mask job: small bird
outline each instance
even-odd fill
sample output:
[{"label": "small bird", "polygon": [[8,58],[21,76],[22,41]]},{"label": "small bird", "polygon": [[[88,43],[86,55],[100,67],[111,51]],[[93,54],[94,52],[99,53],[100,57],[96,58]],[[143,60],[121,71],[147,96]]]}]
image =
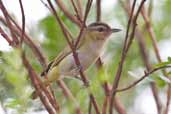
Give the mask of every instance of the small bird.
[{"label": "small bird", "polygon": [[[83,71],[86,71],[89,67],[91,65],[98,59],[100,55],[105,42],[106,42],[109,36],[113,33],[121,31],[120,29],[113,29],[108,25],[104,23],[100,22],[95,22],[97,23],[93,23],[86,27],[83,32],[79,42],[76,48],[76,51],[78,55],[79,60],[81,64],[80,68],[81,67]],[[43,76],[47,75],[47,79],[42,80],[43,84],[46,86],[47,86],[52,82],[56,81],[63,78],[63,77],[70,76],[74,77],[79,75],[79,71],[80,69],[75,63],[74,57],[73,56],[72,51],[68,45],[53,61],[49,63],[48,67],[41,73],[41,76]],[[37,96],[36,92],[35,93],[34,91],[32,96],[34,100]]]},{"label": "small bird", "polygon": [[[81,63],[81,67],[83,71],[86,71],[89,67],[92,64],[98,59],[100,55],[105,42],[112,33],[121,31],[119,30],[121,29],[113,29],[108,25],[104,23],[100,22],[96,22],[91,24],[84,29],[83,33],[76,49],[80,63]],[[51,62],[50,63],[44,72],[42,72],[41,76],[43,76],[47,75],[48,78],[43,80],[43,84],[45,85],[49,85],[52,82],[61,79],[66,76],[75,76],[79,75],[79,71],[80,69],[75,63],[74,57],[73,56],[72,51],[68,45],[55,59]]]}]

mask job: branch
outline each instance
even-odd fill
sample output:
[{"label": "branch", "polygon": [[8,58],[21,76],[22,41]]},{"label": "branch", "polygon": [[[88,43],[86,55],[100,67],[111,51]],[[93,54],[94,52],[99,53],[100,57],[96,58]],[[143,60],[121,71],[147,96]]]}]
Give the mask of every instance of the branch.
[{"label": "branch", "polygon": [[78,6],[78,10],[81,20],[83,20],[83,10],[81,0],[76,0],[77,6]]},{"label": "branch", "polygon": [[[134,0],[131,11],[131,14],[128,21],[127,29],[125,38],[124,45],[122,52],[121,59],[119,63],[119,64],[116,74],[115,79],[113,83],[112,91],[114,91],[117,87],[118,86],[121,75],[122,70],[125,58],[126,58],[126,53],[125,52],[127,45],[128,36],[131,23],[132,19],[135,6],[136,2],[136,0]],[[112,95],[110,103],[109,112],[111,114],[113,114],[113,108],[115,93],[117,92],[112,92]]]},{"label": "branch", "polygon": [[141,78],[137,80],[128,86],[124,88],[120,89],[117,89],[114,91],[118,92],[122,92],[130,89],[134,87],[147,77],[151,75],[149,74],[151,74],[159,70],[167,68],[171,68],[171,66],[161,66],[163,67],[159,67],[152,70],[148,72],[144,72],[146,73],[142,76],[141,77]]},{"label": "branch", "polygon": [[62,1],[63,0],[55,0],[56,3],[65,15],[74,23],[78,26],[81,27],[81,24],[79,20],[74,16],[70,14],[69,10],[67,10]]},{"label": "branch", "polygon": [[97,22],[101,21],[101,0],[96,0],[96,20]]},{"label": "branch", "polygon": [[22,59],[23,63],[27,70],[29,74],[30,78],[31,79],[34,86],[36,90],[36,91],[38,94],[40,98],[40,99],[49,113],[50,114],[55,114],[55,113],[50,104],[48,101],[47,97],[45,97],[42,91],[40,90],[42,90],[40,84],[41,83],[39,79],[38,80],[38,76],[28,61],[24,53],[22,51]]},{"label": "branch", "polygon": [[77,38],[77,40],[75,44],[75,47],[77,47],[80,40],[83,32],[86,26],[86,21],[91,7],[93,0],[88,0],[88,3],[87,1],[85,12],[83,21],[81,27],[79,34]]},{"label": "branch", "polygon": [[92,114],[92,103],[90,98],[89,99],[88,111],[88,114]]},{"label": "branch", "polygon": [[82,22],[81,17],[76,6],[74,1],[72,0],[71,1],[72,5],[76,14],[77,19],[81,22]]},{"label": "branch", "polygon": [[0,26],[0,33],[1,35],[8,43],[10,46],[12,43],[12,42],[8,35],[4,32],[4,31]]},{"label": "branch", "polygon": [[165,107],[164,112],[163,114],[169,114],[170,103],[171,95],[171,84],[168,84],[167,95],[166,109]]},{"label": "branch", "polygon": [[14,32],[12,28],[12,24],[9,18],[9,14],[6,9],[2,1],[3,0],[0,0],[0,8],[3,14],[5,19],[10,32],[12,36],[13,42],[12,40],[12,45],[15,46],[17,46],[19,43],[18,38],[16,37]]},{"label": "branch", "polygon": [[[47,64],[46,59],[41,51],[37,45],[31,40],[32,38],[25,33],[24,34],[24,38],[25,36],[24,41],[32,50],[34,54],[38,59],[40,63],[43,67],[44,68],[48,67],[47,66]],[[14,25],[11,26],[17,36],[21,37],[22,29],[20,27],[10,15],[9,17],[11,21],[12,21]],[[7,25],[7,24],[5,20],[0,16],[0,20],[6,27]]]},{"label": "branch", "polygon": [[114,106],[116,110],[118,113],[119,114],[127,114],[125,107],[123,105],[117,96],[115,96],[114,101]]},{"label": "branch", "polygon": [[135,30],[137,24],[136,21],[143,5],[146,0],[142,0],[139,7],[138,8],[138,9],[133,20],[133,29],[130,35],[130,38],[128,42],[127,43],[129,30],[130,27],[133,14],[135,5],[136,4],[136,0],[134,0],[134,2],[132,8],[130,17],[128,23],[127,30],[125,38],[124,47],[122,53],[121,60],[119,64],[119,66],[116,73],[115,79],[113,83],[112,91],[115,91],[113,92],[112,92],[112,96],[109,110],[110,112],[110,114],[114,113],[113,112],[112,107],[113,107],[113,103],[115,95],[116,94],[115,89],[117,89],[119,83],[119,79],[120,80],[123,67],[124,62],[126,57],[126,55],[128,51],[130,46],[131,46],[133,38],[134,38]]},{"label": "branch", "polygon": [[22,16],[22,29],[21,42],[20,40],[21,46],[24,38],[25,28],[25,17],[24,10],[22,2],[22,0],[19,0],[20,7]]},{"label": "branch", "polygon": [[[150,36],[150,40],[151,39],[155,54],[158,61],[160,64],[162,62],[161,57],[159,51],[159,50],[156,39],[157,39],[155,35],[154,31],[152,27],[152,25],[149,18],[147,17],[149,17],[146,10],[145,9],[144,7],[143,10],[141,12],[142,15],[146,25],[147,29],[146,29]],[[166,114],[169,112],[167,112],[169,104],[170,104],[170,99],[171,87],[170,89],[171,85],[169,82],[168,85],[167,99],[165,112]],[[167,74],[166,70],[164,69],[163,68],[162,72],[164,76],[168,77]]]},{"label": "branch", "polygon": [[[152,67],[149,61],[147,51],[145,44],[143,33],[141,33],[141,32],[137,27],[135,35],[137,39],[140,49],[142,56],[143,59],[146,66],[148,70],[149,71],[150,71]],[[155,101],[157,106],[158,114],[160,114],[161,110],[161,102],[159,98],[157,88],[154,82],[151,82],[150,84],[154,98]],[[130,14],[129,9],[129,7],[122,2],[120,1],[121,4],[127,13],[129,17]]]}]

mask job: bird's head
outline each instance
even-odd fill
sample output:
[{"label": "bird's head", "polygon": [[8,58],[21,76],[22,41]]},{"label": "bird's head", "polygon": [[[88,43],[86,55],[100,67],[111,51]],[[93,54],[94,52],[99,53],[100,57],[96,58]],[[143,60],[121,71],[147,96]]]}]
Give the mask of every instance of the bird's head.
[{"label": "bird's head", "polygon": [[101,39],[102,40],[106,39],[113,33],[121,31],[120,29],[112,28],[108,25],[105,23],[99,22],[95,22],[97,23],[93,23],[89,25],[88,24],[87,30],[87,34],[88,34],[93,38]]}]

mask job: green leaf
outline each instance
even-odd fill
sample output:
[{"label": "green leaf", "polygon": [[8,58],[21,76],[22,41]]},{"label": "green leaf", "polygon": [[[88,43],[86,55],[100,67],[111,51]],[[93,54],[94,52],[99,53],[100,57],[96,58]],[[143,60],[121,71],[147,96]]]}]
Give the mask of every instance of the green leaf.
[{"label": "green leaf", "polygon": [[167,62],[162,62],[155,65],[155,68],[162,67],[168,65],[170,65],[171,63],[171,61],[165,61]]}]

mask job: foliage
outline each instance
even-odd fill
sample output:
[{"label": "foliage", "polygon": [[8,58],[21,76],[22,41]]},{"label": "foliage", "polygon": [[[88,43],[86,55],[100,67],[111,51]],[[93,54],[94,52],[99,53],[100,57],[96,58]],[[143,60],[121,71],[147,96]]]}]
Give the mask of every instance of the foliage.
[{"label": "foliage", "polygon": [[[20,50],[14,48],[8,52],[0,51],[0,100],[6,108],[12,109],[16,110],[13,112],[22,114],[27,112],[29,107],[30,109],[33,103],[31,97],[30,97],[33,90],[27,73],[22,63]],[[118,22],[123,29],[123,32],[111,37],[108,43],[105,48],[104,57],[104,70],[99,71],[95,68],[95,64],[91,66],[86,73],[89,77],[90,81],[90,88],[94,93],[98,103],[101,108],[103,101],[101,100],[105,93],[104,91],[100,91],[102,87],[102,83],[105,81],[112,83],[115,77],[116,70],[120,59],[123,46],[125,30],[127,22],[127,16],[123,12],[120,6],[117,2],[113,9],[116,13],[107,12],[113,14],[108,17],[101,17],[105,20],[109,20]],[[44,38],[42,42],[37,41],[37,43],[40,43],[42,50],[48,58],[49,61],[53,60],[58,53],[65,47],[66,43],[65,39],[60,27],[57,23],[53,15],[49,15],[41,20],[38,25],[40,30],[44,32]],[[171,23],[170,22],[171,17],[170,15],[171,7],[170,0],[167,0],[164,2],[160,0],[163,4],[152,7],[154,8],[153,12],[151,19],[154,27],[154,31],[157,37],[157,41],[167,40],[170,36]],[[136,40],[134,40],[128,53],[126,61],[124,65],[123,75],[122,80],[119,87],[124,87],[128,85],[136,79],[130,78],[128,71],[131,71],[135,73],[136,76],[140,74],[135,72],[140,68],[145,69],[144,64],[140,50]],[[82,83],[79,79],[70,79],[64,79],[64,80],[76,99],[78,100],[82,111],[88,112],[88,108],[86,108],[89,104],[88,94]],[[74,107],[72,101],[63,100],[64,98],[61,90],[54,84],[53,88],[55,91],[55,95],[61,104],[63,108],[63,113],[75,113]],[[152,52],[153,48],[149,39],[150,35],[146,32],[144,32],[146,39],[148,55],[152,58],[150,62],[153,63],[153,68],[170,65],[171,63],[171,58],[168,56],[168,61],[157,63],[155,59]],[[78,27],[69,20],[62,12],[58,10],[58,14],[59,13],[62,20],[67,26],[70,31],[75,39],[78,34]],[[38,74],[43,70],[40,66],[41,66],[34,57],[34,56],[29,47],[25,46],[24,45],[24,49],[33,67]],[[127,95],[119,94],[121,98],[123,98],[127,109],[131,108],[133,101],[129,100],[136,98],[136,89],[132,89],[133,92],[126,92]],[[150,77],[160,88],[164,88],[168,83],[167,79],[165,79],[161,76],[161,72],[157,72]],[[145,29],[144,21],[139,20],[140,25],[137,25],[141,28]],[[92,13],[88,20],[90,21],[95,20]],[[144,88],[144,86],[149,86],[145,84],[139,88]],[[155,16],[159,16],[160,18],[156,20]],[[168,72],[168,76],[170,76],[171,72]],[[150,81],[145,80],[146,84]],[[160,12],[158,15],[158,10]],[[92,7],[95,8],[95,6]]]}]

